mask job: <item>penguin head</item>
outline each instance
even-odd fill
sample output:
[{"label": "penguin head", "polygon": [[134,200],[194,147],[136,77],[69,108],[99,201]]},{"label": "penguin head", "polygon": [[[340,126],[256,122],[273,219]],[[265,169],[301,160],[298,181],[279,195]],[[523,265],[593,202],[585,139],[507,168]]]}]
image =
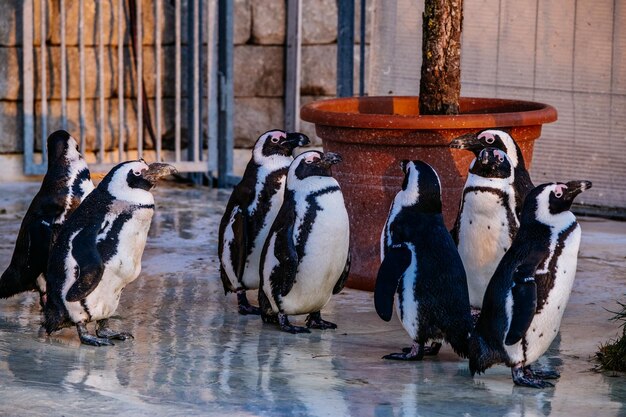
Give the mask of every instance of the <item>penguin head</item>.
[{"label": "penguin head", "polygon": [[114,198],[140,204],[151,204],[152,196],[149,191],[156,186],[156,184],[160,178],[175,173],[176,169],[172,165],[161,163],[154,163],[149,165],[142,159],[130,161],[121,163],[114,167],[103,179],[97,188],[106,190]]},{"label": "penguin head", "polygon": [[486,178],[503,179],[513,177],[513,167],[510,159],[507,154],[499,149],[490,147],[482,149],[477,157],[471,164],[469,172],[475,175]]},{"label": "penguin head", "polygon": [[47,141],[47,146],[48,162],[49,166],[63,166],[68,162],[75,160],[82,159],[81,155],[78,151],[78,143],[66,130],[57,130],[48,136]]},{"label": "penguin head", "polygon": [[304,134],[296,132],[292,132],[288,133],[281,130],[272,130],[262,134],[256,141],[253,152],[253,158],[258,165],[263,165],[272,161],[277,158],[286,157],[291,158],[293,150],[297,147],[306,145],[310,143],[309,138]]},{"label": "penguin head", "polygon": [[482,131],[477,134],[471,133],[461,136],[453,140],[448,146],[455,149],[464,149],[473,152],[476,157],[478,157],[482,149],[489,147],[499,149],[507,153],[514,168],[516,168],[518,164],[522,159],[521,152],[517,144],[511,136],[507,132],[500,130],[491,129]]},{"label": "penguin head", "polygon": [[441,189],[440,180],[437,173],[430,165],[425,162],[417,160],[403,160],[400,164],[402,170],[405,175],[401,190],[394,199],[394,203],[400,204],[403,207],[415,207],[419,212],[428,213],[441,213]]},{"label": "penguin head", "polygon": [[546,224],[552,224],[564,213],[568,213],[576,196],[582,192],[592,187],[591,181],[571,181],[566,183],[554,183],[542,184],[531,191],[526,198],[522,214],[522,219],[534,218]]},{"label": "penguin head", "polygon": [[287,183],[293,190],[294,185],[310,179],[317,179],[321,177],[332,177],[332,166],[342,161],[341,157],[338,153],[314,151],[307,151],[297,156],[290,166],[288,176]]}]

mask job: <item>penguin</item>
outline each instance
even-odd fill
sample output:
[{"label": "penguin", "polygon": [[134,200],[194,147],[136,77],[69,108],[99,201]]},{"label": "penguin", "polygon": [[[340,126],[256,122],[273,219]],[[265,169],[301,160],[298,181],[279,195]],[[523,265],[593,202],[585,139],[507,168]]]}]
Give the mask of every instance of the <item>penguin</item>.
[{"label": "penguin", "polygon": [[50,247],[60,227],[81,202],[94,188],[87,164],[79,152],[76,140],[65,130],[57,130],[47,138],[48,167],[40,189],[33,199],[22,221],[11,260],[9,265],[0,278],[0,298],[7,298],[25,291],[35,290],[39,293],[41,307],[46,303],[46,286],[45,275]]},{"label": "penguin", "polygon": [[[425,162],[403,160],[400,165],[405,175],[402,190],[398,192],[393,201],[381,235],[381,262],[375,286],[374,298],[376,311],[383,320],[390,321],[395,298],[396,310],[403,326],[413,341],[412,347],[404,349],[402,353],[392,353],[382,358],[396,360],[422,360],[425,355],[436,355],[441,347],[441,339],[451,344],[454,351],[464,358],[467,354],[468,340],[472,327],[466,277],[462,262],[452,238],[444,224],[442,213],[441,188],[439,177],[433,168]],[[430,347],[425,347],[425,343],[430,340],[434,341]]]},{"label": "penguin", "polygon": [[[158,163],[148,164],[142,160],[120,163],[106,175],[96,189],[90,193],[62,227],[50,253],[47,276],[48,288],[48,300],[44,308],[44,328],[48,334],[61,328],[75,324],[81,343],[94,346],[113,345],[111,339],[124,340],[133,336],[128,333],[118,332],[108,329],[108,318],[114,314],[117,308],[121,292],[126,285],[137,278],[141,270],[141,260],[154,211],[154,199],[150,191],[161,177],[174,173],[175,169],[171,165]],[[89,334],[86,324],[93,321],[97,323],[96,336]]]},{"label": "penguin", "polygon": [[252,154],[241,181],[233,190],[220,223],[218,243],[218,255],[220,262],[220,274],[225,294],[236,291],[238,304],[238,312],[243,315],[260,313],[258,308],[250,305],[246,295],[246,289],[259,289],[259,262],[262,248],[270,228],[282,204],[286,177],[289,166],[293,160],[292,153],[296,147],[309,144],[310,140],[306,135],[299,133],[287,133],[281,130],[273,130],[262,134],[256,141]]},{"label": "penguin", "polygon": [[570,208],[575,197],[593,185],[588,181],[571,181],[567,183],[549,183],[538,186],[526,197],[519,230],[510,248],[501,260],[486,290],[481,313],[471,338],[469,350],[469,365],[472,375],[483,372],[494,364],[503,362],[511,368],[513,382],[517,385],[539,388],[554,386],[545,379],[559,378],[559,374],[555,371],[541,372],[531,370],[530,365],[546,351],[557,334],[575,277],[581,230]]},{"label": "penguin", "polygon": [[534,187],[528,171],[526,167],[522,152],[515,140],[506,132],[499,130],[490,129],[479,132],[476,134],[467,134],[453,140],[449,145],[452,148],[469,150],[477,157],[482,149],[489,147],[497,148],[507,153],[513,165],[514,171],[515,204],[517,217],[521,215],[524,198]]},{"label": "penguin", "polygon": [[[332,294],[338,294],[343,288],[350,270],[349,229],[349,220],[340,186],[332,176],[331,167],[342,161],[340,155],[329,152],[309,151],[301,154],[290,165],[287,177],[285,196],[279,212],[271,227],[262,251],[260,264],[261,288],[258,293],[262,319],[266,322],[278,323],[282,331],[293,333],[308,333],[310,328],[323,329],[336,329],[337,325],[322,319],[320,311],[328,302]],[[305,327],[291,325],[287,315],[308,314]]]},{"label": "penguin", "polygon": [[466,272],[470,304],[474,312],[480,310],[486,288],[498,264],[508,249],[519,227],[519,220],[515,210],[514,170],[511,161],[505,152],[495,148],[484,148],[470,166],[468,177],[465,184],[456,221],[452,233]]}]

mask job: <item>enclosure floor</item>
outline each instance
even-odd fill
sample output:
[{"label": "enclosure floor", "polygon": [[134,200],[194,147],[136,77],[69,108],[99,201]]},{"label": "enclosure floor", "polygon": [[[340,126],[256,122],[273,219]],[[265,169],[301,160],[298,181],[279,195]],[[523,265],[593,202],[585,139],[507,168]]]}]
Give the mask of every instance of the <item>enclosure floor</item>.
[{"label": "enclosure floor", "polygon": [[[0,302],[0,415],[15,416],[196,416],[449,416],[626,416],[626,375],[595,372],[594,352],[600,344],[618,335],[618,325],[608,320],[626,292],[626,223],[587,218],[581,219],[583,234],[577,278],[558,338],[538,365],[558,368],[562,375],[555,388],[540,390],[513,386],[508,368],[499,365],[472,379],[466,360],[458,358],[446,344],[438,357],[405,364],[380,359],[411,343],[395,317],[387,324],[374,313],[372,293],[347,289],[333,298],[323,312],[325,318],[338,324],[338,330],[299,335],[286,334],[254,317],[237,315],[234,295],[224,296],[216,256],[218,224],[229,192],[169,185],[156,190],[157,209],[143,259],[143,269],[139,278],[125,289],[111,328],[133,332],[135,339],[100,348],[81,346],[74,328],[46,336],[39,331],[40,311],[35,294],[24,294]],[[0,266],[8,265],[20,220],[39,184],[0,184]],[[293,317],[299,325],[304,317]]]}]

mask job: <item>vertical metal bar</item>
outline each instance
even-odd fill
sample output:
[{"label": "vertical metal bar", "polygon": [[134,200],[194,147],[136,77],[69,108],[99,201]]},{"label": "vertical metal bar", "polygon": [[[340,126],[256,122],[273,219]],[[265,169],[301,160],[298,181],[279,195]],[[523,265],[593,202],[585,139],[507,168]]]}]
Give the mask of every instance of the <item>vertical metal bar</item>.
[{"label": "vertical metal bar", "polygon": [[143,153],[143,83],[142,85],[143,77],[143,50],[142,27],[142,0],[136,0],[136,39],[137,79],[136,78],[137,93],[137,157],[142,159]]},{"label": "vertical metal bar", "polygon": [[233,107],[234,103],[233,84],[233,2],[230,0],[219,0],[218,6],[219,32],[218,59],[219,88],[218,139],[218,187],[223,188],[229,186],[230,176],[232,174],[233,158]]},{"label": "vertical metal bar", "polygon": [[79,116],[80,138],[80,146],[81,152],[85,153],[86,149],[85,142],[86,142],[85,133],[85,63],[84,42],[85,44],[84,35],[84,0],[79,0],[79,65],[80,69],[79,92]]},{"label": "vertical metal bar", "polygon": [[33,0],[24,0],[22,13],[23,13],[22,35],[23,39],[23,121],[24,137],[24,169],[26,174],[33,174],[34,130],[34,72],[33,57],[34,53],[33,48],[34,29],[33,25],[34,21]]},{"label": "vertical metal bar", "polygon": [[301,52],[301,0],[287,0],[287,34],[286,57],[285,102],[285,130],[290,131],[298,131],[300,124],[298,111],[300,106],[300,74]]},{"label": "vertical metal bar", "polygon": [[61,35],[61,116],[62,120],[61,121],[62,129],[67,130],[67,66],[66,33],[66,19],[65,0],[60,0],[60,21],[61,29],[60,27]]},{"label": "vertical metal bar", "polygon": [[124,121],[124,100],[125,96],[124,91],[124,34],[122,24],[124,20],[124,4],[125,0],[118,0],[118,23],[117,27],[118,53],[118,120],[119,124],[118,141],[118,162],[121,162],[124,158],[124,130],[125,126]]},{"label": "vertical metal bar", "polygon": [[199,4],[198,0],[190,0],[188,4],[188,46],[189,56],[187,57],[188,67],[188,82],[187,80],[188,90],[187,98],[188,106],[187,110],[189,139],[188,142],[188,160],[196,162],[199,161],[199,125],[198,121],[199,95],[199,63],[198,59],[199,55],[199,25],[198,21],[199,9]]},{"label": "vertical metal bar", "polygon": [[353,95],[354,61],[354,27],[355,5],[354,0],[343,0],[337,2],[338,10],[338,29],[337,52],[337,97],[348,97]]},{"label": "vertical metal bar", "polygon": [[47,118],[48,114],[47,103],[47,76],[46,65],[47,61],[46,46],[46,24],[47,12],[46,8],[47,0],[40,0],[40,80],[40,92],[41,96],[40,100],[41,106],[40,110],[41,122],[42,159],[43,165],[47,164],[47,152],[46,148],[47,142]]},{"label": "vertical metal bar", "polygon": [[360,0],[360,45],[359,79],[359,96],[364,96],[365,92],[365,56],[366,34],[366,0]]},{"label": "vertical metal bar", "polygon": [[181,0],[175,0],[175,161],[180,163],[181,157],[181,95],[181,62],[182,58],[181,49]]},{"label": "vertical metal bar", "polygon": [[99,143],[98,163],[103,163],[105,156],[104,125],[104,107],[105,103],[104,96],[104,57],[103,20],[102,1],[97,1],[98,27],[98,87],[99,109],[98,132],[98,145]]},{"label": "vertical metal bar", "polygon": [[158,0],[155,3],[155,45],[156,49],[155,53],[156,67],[156,95],[155,99],[156,111],[156,160],[161,162],[162,120],[162,82],[161,61],[162,57],[161,18],[161,8],[162,2]]},{"label": "vertical metal bar", "polygon": [[217,57],[216,52],[217,25],[216,12],[217,0],[208,0],[207,11],[207,70],[207,114],[208,158],[208,171],[211,174],[217,171],[217,110],[216,106],[217,98],[217,74],[216,61]]}]

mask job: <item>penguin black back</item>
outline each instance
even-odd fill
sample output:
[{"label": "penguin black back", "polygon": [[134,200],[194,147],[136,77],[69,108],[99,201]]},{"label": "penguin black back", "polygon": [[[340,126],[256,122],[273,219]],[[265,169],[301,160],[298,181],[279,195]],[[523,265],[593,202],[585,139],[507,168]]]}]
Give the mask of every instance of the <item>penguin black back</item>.
[{"label": "penguin black back", "polygon": [[76,141],[66,131],[60,130],[51,134],[47,140],[48,168],[40,189],[34,198],[25,215],[18,234],[13,255],[9,266],[0,279],[0,298],[6,298],[21,292],[36,289],[40,292],[42,305],[45,300],[45,282],[39,277],[45,274],[49,250],[60,227],[85,197],[94,188],[87,165],[78,151]]}]

